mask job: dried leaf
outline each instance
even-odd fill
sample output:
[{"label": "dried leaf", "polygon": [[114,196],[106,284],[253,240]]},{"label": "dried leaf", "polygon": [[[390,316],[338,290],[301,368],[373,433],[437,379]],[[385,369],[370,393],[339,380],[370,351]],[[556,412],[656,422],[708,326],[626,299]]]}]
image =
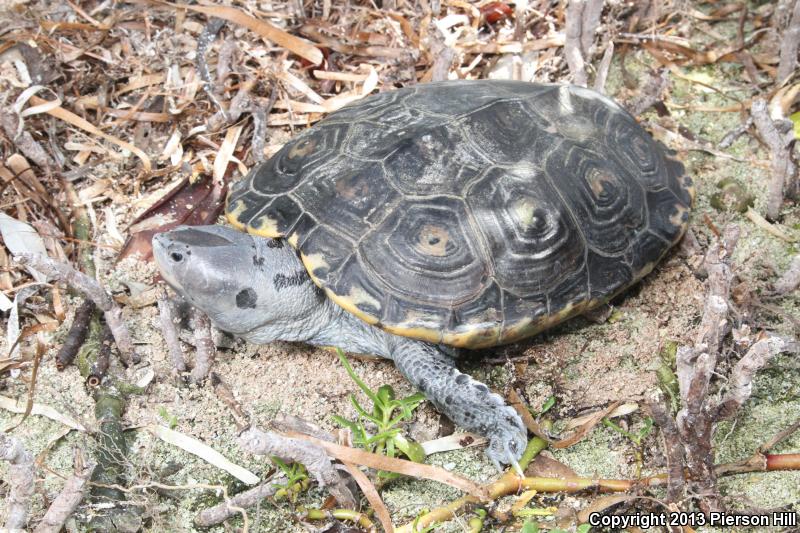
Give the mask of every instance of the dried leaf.
[{"label": "dried leaf", "polygon": [[[69,416],[62,413],[50,406],[34,402],[30,412],[31,415],[43,416],[76,430],[86,432],[86,428],[78,421]],[[0,407],[10,412],[17,414],[24,414],[26,410],[26,405],[21,405],[14,399],[4,396],[0,396]]]},{"label": "dried leaf", "polygon": [[165,442],[176,446],[204,460],[220,469],[224,470],[244,483],[250,485],[256,485],[260,480],[256,475],[244,468],[231,462],[220,453],[202,442],[194,438],[179,432],[157,425],[149,425],[145,428],[154,435]]},{"label": "dried leaf", "polygon": [[620,402],[618,401],[613,403],[608,407],[591,415],[581,426],[577,428],[573,434],[566,438],[550,444],[553,448],[566,448],[575,444],[587,436],[593,427],[612,412],[619,406]]},{"label": "dried leaf", "polygon": [[344,460],[343,464],[359,486],[375,512],[385,532],[390,533],[394,533],[394,527],[392,523],[390,514],[374,485],[364,473],[359,470],[357,466]]},{"label": "dried leaf", "polygon": [[487,489],[468,479],[438,467],[366,452],[366,451],[339,445],[291,431],[290,436],[306,440],[320,446],[331,456],[337,459],[370,467],[375,469],[398,473],[413,477],[428,479],[452,486],[482,500],[488,499]]},{"label": "dried leaf", "polygon": [[290,34],[266,21],[256,19],[232,7],[220,6],[197,6],[181,4],[174,7],[195,11],[226,20],[245,27],[257,33],[262,37],[273,42],[286,49],[306,59],[316,66],[324,60],[322,52],[310,42]]},{"label": "dried leaf", "polygon": [[579,523],[585,523],[589,522],[589,515],[596,513],[600,513],[620,503],[632,500],[638,499],[638,496],[620,495],[610,495],[598,497],[578,514],[578,519]]},{"label": "dried leaf", "polygon": [[216,221],[224,206],[224,200],[227,193],[227,184],[220,185],[208,177],[191,184],[188,178],[183,180],[160,200],[132,222],[131,227],[132,232],[119,255],[120,260],[138,253],[144,261],[152,258],[151,239],[155,233],[169,230],[179,225],[199,225],[212,224]]},{"label": "dried leaf", "polygon": [[569,479],[578,477],[576,473],[568,466],[553,458],[540,454],[535,457],[525,470],[525,476],[538,477]]},{"label": "dried leaf", "polygon": [[[59,106],[46,110],[47,114],[64,121],[89,133],[95,135],[115,144],[122,148],[130,151],[139,157],[142,162],[145,172],[150,174],[152,167],[149,157],[141,150],[135,146],[114,136],[105,133],[86,120],[60,106],[59,100]],[[39,106],[51,103],[36,96],[32,96],[30,100],[34,105]]]},{"label": "dried leaf", "polygon": [[450,435],[421,443],[421,445],[426,455],[443,452],[457,450],[486,444],[489,439],[470,433],[455,433]]},{"label": "dried leaf", "polygon": [[[28,224],[20,221],[4,213],[0,212],[0,229],[5,245],[13,255],[17,255],[21,253],[30,253],[47,255],[46,247],[43,240],[35,229]],[[27,266],[27,269],[33,278],[38,282],[46,282],[48,278],[39,272]]]}]

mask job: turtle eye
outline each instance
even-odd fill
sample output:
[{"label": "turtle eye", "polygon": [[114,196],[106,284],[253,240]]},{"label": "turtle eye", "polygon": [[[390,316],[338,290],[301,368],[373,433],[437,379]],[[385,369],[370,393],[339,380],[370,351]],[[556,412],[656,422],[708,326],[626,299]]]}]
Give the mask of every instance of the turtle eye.
[{"label": "turtle eye", "polygon": [[184,257],[185,256],[181,253],[177,252],[173,252],[169,254],[170,259],[175,263],[179,263],[183,261]]}]

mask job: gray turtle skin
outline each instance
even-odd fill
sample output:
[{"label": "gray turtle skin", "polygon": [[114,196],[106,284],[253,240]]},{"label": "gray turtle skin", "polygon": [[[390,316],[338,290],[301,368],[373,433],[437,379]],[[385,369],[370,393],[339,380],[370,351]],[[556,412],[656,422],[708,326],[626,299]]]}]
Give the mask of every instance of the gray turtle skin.
[{"label": "gray turtle skin", "polygon": [[461,427],[487,437],[490,442],[486,455],[499,468],[501,463],[511,464],[521,474],[518,461],[527,444],[527,432],[518,414],[484,384],[459,371],[456,367],[457,352],[449,348],[391,334],[364,322],[335,304],[313,283],[296,251],[282,239],[271,239],[250,235],[227,227],[215,226],[183,226],[153,237],[154,258],[163,278],[173,289],[192,304],[207,314],[217,328],[257,344],[265,344],[274,341],[298,341],[320,346],[334,346],[351,353],[370,354],[392,360],[401,373],[443,413]]}]

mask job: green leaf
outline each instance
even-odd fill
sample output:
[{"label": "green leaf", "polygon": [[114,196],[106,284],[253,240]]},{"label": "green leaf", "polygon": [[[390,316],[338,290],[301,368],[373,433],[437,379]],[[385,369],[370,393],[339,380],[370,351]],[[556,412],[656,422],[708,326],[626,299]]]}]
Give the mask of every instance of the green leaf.
[{"label": "green leaf", "polygon": [[794,113],[789,117],[793,124],[795,138],[800,139],[800,111]]},{"label": "green leaf", "polygon": [[555,396],[550,396],[545,402],[542,406],[541,410],[539,414],[543,414],[550,410],[555,404],[556,400]]},{"label": "green leaf", "polygon": [[538,522],[536,522],[526,521],[523,525],[522,530],[521,528],[521,533],[538,533],[540,528],[539,527]]},{"label": "green leaf", "polygon": [[395,393],[393,389],[390,385],[386,384],[380,387],[377,392],[377,395],[381,402],[383,406],[387,406],[391,401],[395,399]]},{"label": "green leaf", "polygon": [[591,530],[591,525],[589,524],[582,524],[576,528],[576,533],[587,533]]},{"label": "green leaf", "polygon": [[399,434],[393,438],[394,443],[401,452],[412,461],[419,463],[421,463],[425,460],[426,456],[424,449],[420,444],[414,441],[406,439],[403,435]]},{"label": "green leaf", "polygon": [[375,393],[357,376],[349,362],[340,348],[335,348],[338,356],[349,376],[370,399],[374,404],[378,404],[380,401]]}]

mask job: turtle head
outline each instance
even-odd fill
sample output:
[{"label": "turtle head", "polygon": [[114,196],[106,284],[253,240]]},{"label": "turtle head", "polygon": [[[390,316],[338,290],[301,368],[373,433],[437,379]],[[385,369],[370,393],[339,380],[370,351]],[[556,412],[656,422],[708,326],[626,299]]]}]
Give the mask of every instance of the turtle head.
[{"label": "turtle head", "polygon": [[302,319],[319,303],[319,294],[296,254],[284,241],[253,236],[224,226],[180,226],[171,231],[157,234],[152,239],[154,258],[161,275],[170,286],[193,305],[203,311],[220,330],[249,337],[255,333],[259,342],[280,339],[290,340],[284,330]]}]

